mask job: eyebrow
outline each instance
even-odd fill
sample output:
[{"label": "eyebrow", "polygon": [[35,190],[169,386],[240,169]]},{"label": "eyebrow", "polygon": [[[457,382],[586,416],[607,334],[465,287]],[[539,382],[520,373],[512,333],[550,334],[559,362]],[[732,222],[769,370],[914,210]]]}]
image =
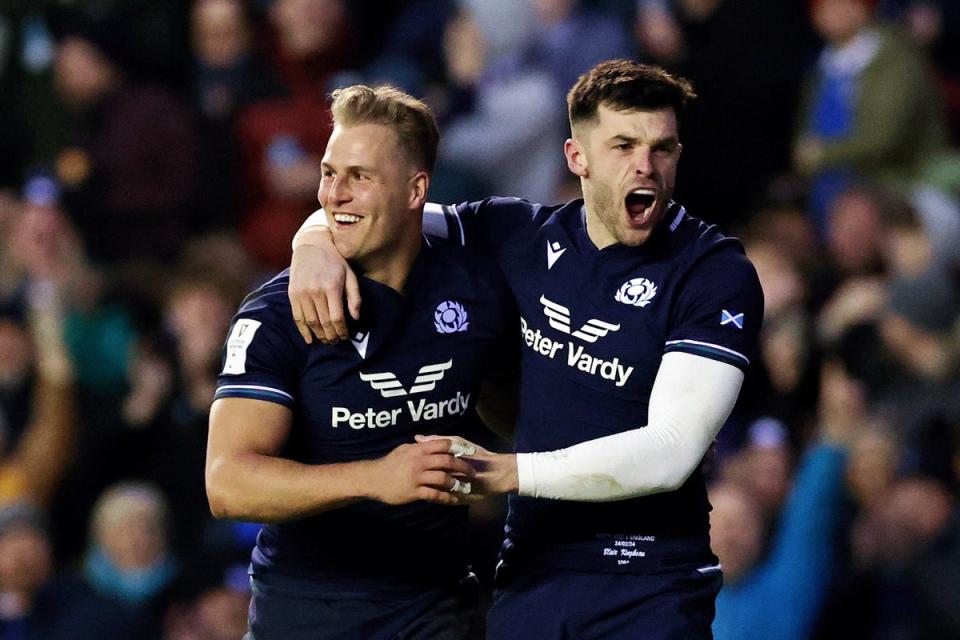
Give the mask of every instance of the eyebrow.
[{"label": "eyebrow", "polygon": [[[378,174],[377,170],[371,167],[360,165],[351,165],[344,168],[343,172],[347,173],[354,172],[361,172],[374,174]],[[325,161],[321,161],[321,169],[329,169],[336,172],[338,170],[332,165]]]},{"label": "eyebrow", "polygon": [[[636,145],[643,142],[640,138],[635,137],[624,134],[617,134],[608,139],[608,142],[622,142]],[[679,144],[679,140],[677,136],[669,136],[653,140],[650,144],[651,147],[674,145]]]}]

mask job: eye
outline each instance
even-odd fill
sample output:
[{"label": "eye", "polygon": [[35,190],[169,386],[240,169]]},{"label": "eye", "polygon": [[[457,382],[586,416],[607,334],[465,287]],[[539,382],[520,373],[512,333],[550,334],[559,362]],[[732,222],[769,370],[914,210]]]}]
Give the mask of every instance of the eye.
[{"label": "eye", "polygon": [[322,178],[330,178],[334,176],[334,172],[330,169],[323,169],[322,172]]},{"label": "eye", "polygon": [[625,142],[623,143],[615,144],[613,147],[615,150],[624,151],[630,150],[632,148],[632,144],[630,143]]}]

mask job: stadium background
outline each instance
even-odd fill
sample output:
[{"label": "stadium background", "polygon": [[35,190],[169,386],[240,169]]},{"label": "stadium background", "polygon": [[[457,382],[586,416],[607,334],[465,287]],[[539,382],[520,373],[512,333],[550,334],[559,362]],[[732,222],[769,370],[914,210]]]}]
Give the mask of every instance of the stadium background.
[{"label": "stadium background", "polygon": [[[565,131],[564,94],[579,74],[604,58],[627,57],[658,63],[691,79],[700,95],[682,122],[683,153],[676,197],[694,214],[742,237],[760,273],[767,301],[761,356],[706,468],[714,485],[736,489],[738,516],[723,548],[730,563],[777,576],[738,596],[738,606],[783,617],[796,597],[810,603],[778,638],[960,638],[960,510],[960,350],[958,272],[960,249],[960,6],[950,0],[417,0],[391,2],[332,0],[1,0],[0,22],[0,630],[51,637],[238,638],[245,627],[245,566],[255,527],[211,520],[202,488],[207,416],[226,328],[242,294],[288,263],[292,233],[313,207],[329,120],[324,98],[337,85],[389,82],[427,100],[437,112],[444,138],[431,198],[446,203],[504,193],[552,203],[576,196],[578,185],[566,172],[561,152]],[[811,18],[819,8],[867,5],[883,33],[875,66],[850,67],[821,53],[836,34]],[[830,570],[807,585],[796,584],[807,552],[777,534],[790,519],[820,526]],[[492,501],[473,510],[471,536],[478,571],[488,588],[504,505]],[[825,432],[846,452],[845,467],[833,484],[794,483],[796,471]],[[810,504],[826,505],[821,513],[796,512]]]}]

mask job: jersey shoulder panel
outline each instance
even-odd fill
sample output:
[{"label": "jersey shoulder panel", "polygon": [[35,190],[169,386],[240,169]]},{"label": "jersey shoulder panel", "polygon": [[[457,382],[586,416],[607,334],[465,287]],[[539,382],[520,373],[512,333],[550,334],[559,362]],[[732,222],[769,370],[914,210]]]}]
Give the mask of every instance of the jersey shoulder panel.
[{"label": "jersey shoulder panel", "polygon": [[722,234],[716,227],[691,217],[685,223],[681,263],[684,271],[679,289],[665,351],[683,351],[727,362],[743,369],[747,368],[755,356],[763,315],[763,294],[755,268],[747,257],[739,240]]},{"label": "jersey shoulder panel", "polygon": [[560,206],[556,205],[547,206],[512,197],[492,197],[481,201],[465,203],[448,207],[447,211],[453,231],[461,233],[465,243],[476,242],[489,243],[494,246],[521,237],[525,237],[544,224]]},{"label": "jersey shoulder panel", "polygon": [[222,360],[215,398],[236,397],[272,401],[292,408],[296,400],[297,377],[305,360],[307,346],[303,341],[293,321],[287,292],[289,273],[285,270],[246,296],[231,324],[229,335],[223,349]]}]

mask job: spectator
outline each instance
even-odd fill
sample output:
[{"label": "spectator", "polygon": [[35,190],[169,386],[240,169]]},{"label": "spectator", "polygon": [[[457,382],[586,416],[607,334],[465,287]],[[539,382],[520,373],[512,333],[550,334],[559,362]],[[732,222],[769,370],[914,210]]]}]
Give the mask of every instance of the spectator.
[{"label": "spectator", "polygon": [[235,565],[228,568],[224,573],[223,579],[220,583],[206,589],[187,606],[171,612],[166,619],[164,640],[235,640],[244,636],[247,629],[247,619],[250,596],[249,580],[246,565]]},{"label": "spectator", "polygon": [[242,0],[196,0],[193,5],[191,19],[193,51],[193,94],[194,106],[200,117],[200,139],[203,156],[201,181],[203,185],[198,206],[203,214],[190,221],[193,229],[237,228],[240,199],[236,186],[239,180],[239,148],[236,134],[237,116],[247,106],[257,101],[278,96],[282,89],[272,69],[261,59],[254,40],[255,27]]},{"label": "spectator", "polygon": [[[572,87],[580,76],[602,60],[628,58],[634,53],[631,41],[619,17],[612,13],[604,11],[581,0],[532,0],[537,19],[535,37],[530,54],[534,65],[549,72],[553,79],[554,86],[562,88]],[[571,47],[570,42],[577,42],[579,46]]]},{"label": "spectator", "polygon": [[76,112],[82,122],[71,145],[60,153],[57,172],[67,188],[68,206],[94,260],[107,264],[159,261],[174,255],[198,185],[197,140],[188,111],[167,91],[157,86],[139,86],[128,79],[123,65],[131,60],[129,37],[123,24],[82,19],[65,26],[57,50],[55,69],[56,85],[64,102]]},{"label": "spectator", "polygon": [[121,483],[112,486],[102,494],[94,508],[91,522],[89,546],[84,559],[84,575],[91,586],[101,596],[128,608],[142,629],[158,630],[160,626],[166,600],[180,571],[179,564],[169,548],[168,535],[170,524],[170,513],[165,497],[152,486],[141,483]]},{"label": "spectator", "polygon": [[[527,0],[509,0],[498,3],[464,0],[458,4],[461,10],[448,24],[444,38],[448,75],[460,104],[468,107],[447,117],[433,196],[441,189],[447,172],[469,170],[494,193],[514,195],[545,203],[553,203],[564,172],[560,151],[564,135],[562,90],[547,71],[524,58],[533,40],[534,12]],[[511,171],[502,170],[509,163]],[[466,196],[455,195],[455,201]]]},{"label": "spectator", "polygon": [[[691,107],[683,129],[684,149],[677,199],[693,211],[701,211],[710,222],[722,224],[744,219],[749,211],[759,204],[767,181],[789,168],[791,130],[804,68],[814,42],[803,18],[803,2],[770,2],[766,0],[639,0],[636,29],[640,38],[641,54],[667,63],[668,67],[692,81],[699,96]],[[737,162],[729,162],[731,153],[736,154]],[[731,152],[750,149],[745,153]]]},{"label": "spectator", "polygon": [[135,639],[127,609],[97,595],[83,580],[55,575],[51,545],[45,527],[43,514],[35,507],[21,503],[4,507],[0,513],[0,637],[30,640],[116,640]]},{"label": "spectator", "polygon": [[863,514],[853,528],[852,546],[855,571],[836,597],[829,616],[825,616],[821,628],[822,637],[842,637],[854,640],[919,640],[923,639],[954,640],[960,637],[960,602],[955,578],[960,566],[960,518],[955,499],[940,482],[925,477],[908,477],[897,480],[881,502]]},{"label": "spectator", "polygon": [[718,597],[714,633],[717,640],[736,638],[774,638],[786,640],[807,638],[816,621],[832,577],[832,568],[837,552],[837,539],[842,521],[843,472],[849,442],[865,420],[862,392],[836,364],[827,364],[824,373],[819,417],[821,442],[808,451],[800,465],[775,535],[766,554],[762,555],[764,523],[761,509],[748,489],[729,482],[713,487],[709,494],[714,509],[711,515],[711,541],[725,571],[725,585]]},{"label": "spectator", "polygon": [[812,212],[822,234],[829,231],[823,215],[833,198],[856,177],[865,177],[902,188],[924,180],[932,160],[945,155],[948,141],[943,103],[925,57],[913,45],[887,26],[873,19],[874,0],[816,0],[811,6],[813,24],[826,41],[826,47],[810,80],[810,86],[801,108],[799,129],[794,146],[794,166],[800,172],[813,178],[811,197]]},{"label": "spectator", "polygon": [[354,64],[359,42],[344,0],[275,0],[269,6],[269,18],[277,37],[277,60],[286,94],[282,97],[257,101],[240,115],[239,132],[243,166],[239,188],[243,191],[240,231],[247,250],[260,265],[271,272],[289,264],[290,239],[308,212],[316,206],[316,188],[320,175],[319,165],[331,128],[327,99],[335,75]]}]

